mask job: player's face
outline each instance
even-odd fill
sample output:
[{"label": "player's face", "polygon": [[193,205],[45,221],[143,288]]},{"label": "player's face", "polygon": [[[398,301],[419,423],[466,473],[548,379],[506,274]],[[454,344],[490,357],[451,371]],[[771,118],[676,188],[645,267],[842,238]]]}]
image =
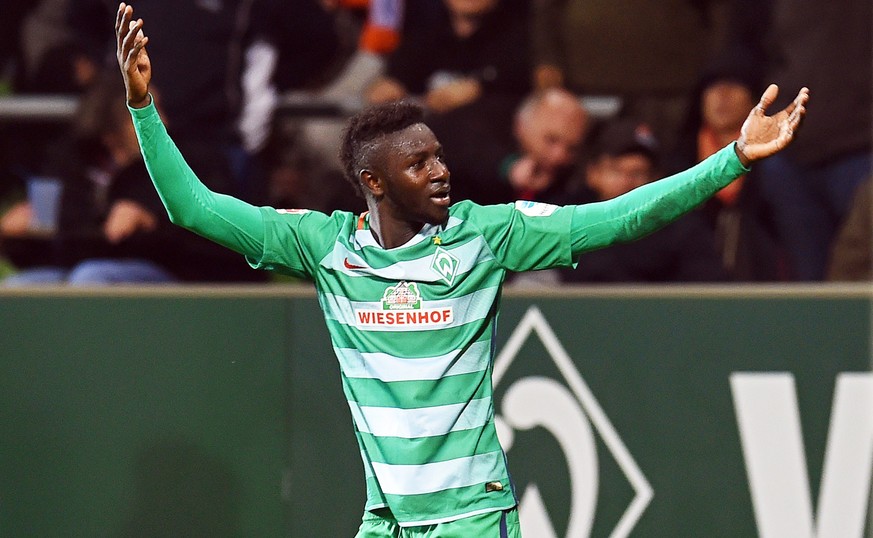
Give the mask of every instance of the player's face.
[{"label": "player's face", "polygon": [[451,202],[449,191],[450,174],[444,160],[443,149],[433,132],[424,124],[419,123],[386,136],[381,143],[378,172],[381,180],[382,197],[379,210],[390,212],[397,219],[412,223],[441,224],[448,218],[448,208]]}]

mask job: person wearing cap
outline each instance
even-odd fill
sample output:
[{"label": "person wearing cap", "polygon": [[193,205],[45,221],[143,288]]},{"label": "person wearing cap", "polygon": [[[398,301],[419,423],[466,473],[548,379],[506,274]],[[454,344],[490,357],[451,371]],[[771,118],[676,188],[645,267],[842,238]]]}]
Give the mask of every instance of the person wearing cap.
[{"label": "person wearing cap", "polygon": [[[713,233],[700,213],[691,212],[668,226],[633,243],[619,245],[582,255],[575,271],[562,270],[562,281],[574,283],[657,282],[708,282],[725,280],[725,275],[715,248]],[[592,203],[615,198],[656,179],[660,160],[660,146],[647,123],[623,118],[605,123],[595,135],[590,158],[585,169],[585,184]]]},{"label": "person wearing cap", "polygon": [[[701,210],[714,234],[718,252],[725,270],[732,281],[751,282],[778,281],[787,279],[785,252],[778,244],[773,219],[772,203],[768,201],[762,188],[760,171],[757,166],[721,190],[703,205]],[[754,52],[746,47],[734,46],[721,52],[711,60],[694,91],[691,105],[675,152],[668,156],[665,168],[668,173],[681,170],[700,162],[720,149],[720,145],[738,137],[748,109],[754,104],[756,95],[762,88],[760,67],[747,60]]]}]

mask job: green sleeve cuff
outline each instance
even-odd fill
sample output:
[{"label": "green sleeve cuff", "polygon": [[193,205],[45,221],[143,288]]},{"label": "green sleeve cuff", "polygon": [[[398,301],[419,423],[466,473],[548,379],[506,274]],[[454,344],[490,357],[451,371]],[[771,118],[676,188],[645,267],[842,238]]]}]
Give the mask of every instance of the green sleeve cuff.
[{"label": "green sleeve cuff", "polygon": [[132,107],[128,104],[127,106],[132,116],[136,119],[144,119],[157,114],[157,110],[155,104],[155,100],[152,94],[149,92],[149,103],[145,106],[140,108],[136,108]]},{"label": "green sleeve cuff", "polygon": [[744,165],[737,154],[736,146],[737,142],[735,141],[728,145],[724,150],[730,149],[731,154],[734,161],[735,161],[738,168],[740,170],[744,173],[748,173],[751,169],[751,168]]}]

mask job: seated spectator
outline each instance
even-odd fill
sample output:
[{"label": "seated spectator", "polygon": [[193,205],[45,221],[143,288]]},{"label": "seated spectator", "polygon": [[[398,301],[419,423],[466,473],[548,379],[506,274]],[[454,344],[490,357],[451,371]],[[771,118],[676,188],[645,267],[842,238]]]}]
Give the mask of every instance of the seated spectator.
[{"label": "seated spectator", "polygon": [[[511,116],[520,102],[530,92],[529,29],[527,4],[518,0],[443,0],[437,3],[424,0],[407,4],[406,26],[399,46],[388,58],[385,74],[374,82],[367,91],[366,97],[371,104],[409,97],[420,98],[432,114],[442,116],[444,129],[450,128],[462,133],[475,129],[500,135],[511,131]],[[408,31],[409,24],[415,24],[415,32]],[[429,18],[422,18],[422,10],[428,11]]]},{"label": "seated spectator", "polygon": [[588,125],[588,115],[577,97],[563,89],[551,89],[532,94],[520,105],[514,116],[513,139],[508,143],[485,132],[444,130],[441,121],[432,121],[433,129],[442,142],[453,171],[453,199],[470,199],[480,204],[503,203],[518,200],[531,200],[559,204],[570,203],[571,178],[575,175]]},{"label": "seated spectator", "polygon": [[[662,282],[721,281],[725,275],[714,246],[713,234],[700,212],[692,212],[660,230],[638,241],[584,254],[580,259],[576,270],[562,270],[563,281],[573,283]],[[617,119],[602,126],[593,143],[593,153],[586,167],[585,183],[590,192],[590,203],[614,198],[656,179],[659,156],[659,147],[648,126],[629,119]]]},{"label": "seated spectator", "polygon": [[[0,220],[4,249],[13,263],[22,270],[3,281],[6,286],[51,283],[82,285],[192,281],[251,281],[252,277],[245,261],[205,239],[186,233],[170,223],[152,186],[140,154],[137,138],[124,101],[120,93],[120,79],[112,72],[101,76],[83,97],[73,126],[69,145],[57,149],[48,159],[45,174],[59,179],[63,186],[57,231],[52,238],[32,233],[31,220],[33,209],[28,201],[17,202]],[[201,167],[195,155],[191,166],[211,171],[211,166]]]},{"label": "seated spectator", "polygon": [[[685,127],[679,137],[679,145],[670,160],[667,171],[678,171],[689,167],[704,159],[739,137],[741,127],[761,91],[761,75],[747,59],[749,53],[745,49],[737,48],[725,51],[713,60],[704,73],[694,95]],[[703,211],[715,233],[717,247],[726,273],[735,281],[772,281],[786,279],[785,264],[776,241],[769,205],[764,201],[757,170],[753,169],[750,173],[736,180],[703,205]]]}]

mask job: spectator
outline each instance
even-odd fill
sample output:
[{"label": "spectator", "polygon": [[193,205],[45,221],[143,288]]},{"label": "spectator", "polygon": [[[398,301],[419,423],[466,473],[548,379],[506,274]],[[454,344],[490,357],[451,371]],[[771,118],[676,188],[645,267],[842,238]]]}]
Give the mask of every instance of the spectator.
[{"label": "spectator", "polygon": [[[0,60],[0,76],[5,84],[2,93],[10,92],[18,96],[26,94],[66,94],[72,96],[80,95],[92,82],[97,69],[97,64],[75,37],[65,16],[70,0],[41,0],[33,2],[3,1],[3,16],[0,22],[2,29],[2,56]],[[67,127],[64,120],[35,117],[23,122],[4,122],[0,127],[0,173],[19,179],[34,172],[45,160],[45,148],[53,144],[65,134]],[[0,184],[0,198],[4,194]]]},{"label": "spectator", "polygon": [[[740,128],[762,89],[760,71],[748,62],[749,53],[746,49],[738,48],[725,51],[713,60],[704,73],[694,95],[686,124],[679,138],[680,143],[668,166],[669,171],[678,171],[701,161],[740,136]],[[704,205],[703,211],[715,233],[716,243],[725,271],[733,281],[769,281],[785,279],[784,264],[775,240],[770,209],[763,199],[757,170],[752,170],[723,189]]]},{"label": "spectator", "polygon": [[86,48],[84,43],[77,38],[67,15],[73,10],[72,0],[40,0],[30,11],[22,22],[21,36],[22,67],[16,90],[23,93],[80,94],[94,80],[99,68],[99,63]]},{"label": "spectator", "polygon": [[[666,227],[633,243],[616,245],[611,248],[582,254],[575,270],[562,270],[563,281],[573,283],[660,282],[720,281],[725,278],[714,244],[712,233],[700,212],[691,212]],[[605,201],[619,196],[656,179],[660,148],[647,124],[625,118],[612,121],[602,126],[596,134],[591,159],[586,168],[586,185],[590,191],[589,202]]]},{"label": "spectator", "polygon": [[257,155],[267,144],[274,125],[274,114],[280,95],[292,90],[315,87],[324,82],[324,78],[339,60],[341,37],[336,31],[334,17],[321,6],[317,0],[299,0],[293,3],[280,0],[261,0],[253,4],[250,25],[247,32],[242,83],[243,107],[239,123],[246,151]]},{"label": "spectator", "polygon": [[[417,24],[416,32],[405,30],[400,46],[389,56],[385,73],[367,91],[367,100],[372,103],[389,101],[411,96],[419,97],[433,115],[439,115],[442,129],[455,129],[459,134],[472,130],[492,133],[496,136],[510,132],[512,113],[530,90],[529,32],[527,3],[516,0],[444,0],[436,5],[427,1],[413,2],[408,5],[407,24]],[[425,20],[420,13],[422,9],[433,13]]]},{"label": "spectator", "polygon": [[[161,87],[163,108],[173,121],[169,128],[180,146],[203,157],[205,161],[216,165],[210,175],[223,171],[231,171],[226,192],[253,200],[263,201],[265,187],[263,179],[252,167],[251,155],[243,148],[238,126],[241,104],[241,79],[245,41],[256,0],[150,0],[137,7],[139,12],[156,26],[151,33],[150,55],[162,68],[154,73],[156,86]],[[114,39],[106,34],[104,25],[95,24],[95,20],[112,21],[118,3],[110,0],[77,0],[74,7],[65,11],[79,43],[89,43],[89,49],[106,51],[114,50]]]},{"label": "spectator", "polygon": [[[100,77],[83,97],[67,146],[58,148],[45,169],[46,174],[59,178],[63,184],[58,231],[53,238],[35,237],[30,232],[31,207],[27,201],[20,202],[11,208],[0,221],[0,230],[11,261],[24,270],[8,278],[4,285],[22,285],[48,283],[69,283],[75,285],[95,285],[130,282],[215,281],[252,280],[247,265],[237,257],[226,255],[221,248],[201,238],[178,232],[164,216],[160,200],[155,194],[140,155],[138,142],[124,101],[117,98],[120,81],[113,72]],[[192,166],[200,166],[195,155]]]},{"label": "spectator", "polygon": [[[393,50],[399,40],[403,13],[403,2],[399,0],[321,0],[327,11],[318,7],[314,0],[308,0],[300,4],[279,2],[285,12],[301,12],[304,3],[311,3],[308,17],[301,13],[288,17],[286,28],[271,39],[255,41],[247,56],[250,60],[257,54],[263,57],[265,52],[276,56],[267,70],[247,69],[247,73],[261,73],[261,77],[245,77],[244,86],[247,96],[242,125],[247,149],[261,151],[268,176],[269,194],[268,203],[282,207],[297,207],[289,204],[301,204],[326,211],[342,208],[352,210],[360,207],[343,186],[339,149],[345,119],[341,113],[321,116],[272,117],[272,109],[281,94],[291,91],[331,104],[338,103],[340,110],[357,108],[362,104],[364,89],[383,71],[386,54]],[[320,61],[306,60],[309,69],[289,69],[298,73],[309,73],[307,77],[296,76],[296,82],[281,84],[278,79],[273,83],[266,77],[280,66],[282,72],[289,71],[288,66],[297,64],[313,49],[322,51]],[[268,109],[256,114],[259,103],[267,103]],[[266,138],[268,128],[272,128],[272,138]],[[301,27],[290,31],[292,25]],[[289,57],[282,61],[283,53]]]},{"label": "spectator", "polygon": [[[824,280],[830,250],[838,229],[848,213],[852,198],[859,185],[871,175],[873,88],[871,25],[873,6],[869,0],[847,0],[839,3],[808,0],[770,0],[765,2],[749,2],[744,9],[755,14],[745,19],[753,22],[764,21],[767,31],[737,31],[738,35],[757,36],[763,43],[752,43],[753,48],[763,51],[767,80],[778,84],[790,94],[793,88],[808,85],[822,105],[804,119],[804,133],[789,150],[764,161],[756,167],[763,194],[772,208],[779,241],[787,252],[792,279],[803,281]],[[784,105],[783,98],[774,105]]]},{"label": "spectator", "polygon": [[533,5],[534,78],[537,88],[562,86],[579,95],[615,96],[621,99],[623,114],[649,122],[665,150],[671,149],[687,108],[689,95],[710,52],[720,47],[724,33],[721,13],[730,2],[726,0],[650,0],[646,1],[538,0]]},{"label": "spectator", "polygon": [[440,137],[454,171],[453,196],[457,199],[471,199],[481,204],[502,203],[518,200],[531,200],[559,204],[570,203],[571,178],[575,175],[589,120],[588,115],[577,97],[563,89],[554,88],[532,94],[520,105],[514,116],[513,139],[509,144],[484,132],[442,132],[440,121],[434,121],[434,132]]},{"label": "spectator", "polygon": [[368,53],[380,55],[389,54],[396,48],[400,41],[404,4],[404,0],[321,0],[322,5],[333,11],[340,10],[364,14],[365,20],[357,32],[357,49]]}]

